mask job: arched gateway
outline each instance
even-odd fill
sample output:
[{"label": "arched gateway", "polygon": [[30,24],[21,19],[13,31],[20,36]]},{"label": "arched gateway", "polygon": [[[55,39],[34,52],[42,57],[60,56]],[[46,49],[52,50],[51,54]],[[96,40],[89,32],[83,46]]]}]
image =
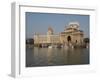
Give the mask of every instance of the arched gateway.
[{"label": "arched gateway", "polygon": [[68,42],[71,41],[71,36],[68,36],[67,39]]}]

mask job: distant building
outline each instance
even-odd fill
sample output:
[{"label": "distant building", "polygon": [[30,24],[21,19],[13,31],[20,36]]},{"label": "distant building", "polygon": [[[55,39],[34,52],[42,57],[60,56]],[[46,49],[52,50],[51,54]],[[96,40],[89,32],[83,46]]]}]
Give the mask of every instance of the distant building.
[{"label": "distant building", "polygon": [[50,26],[48,29],[47,34],[44,35],[37,33],[34,34],[34,44],[61,44],[70,43],[74,44],[74,43],[79,45],[83,43],[84,33],[81,29],[80,31],[79,28],[80,26],[78,22],[72,22],[70,23],[66,26],[65,27],[64,31],[59,33],[60,34],[54,34],[54,32],[52,28]]}]

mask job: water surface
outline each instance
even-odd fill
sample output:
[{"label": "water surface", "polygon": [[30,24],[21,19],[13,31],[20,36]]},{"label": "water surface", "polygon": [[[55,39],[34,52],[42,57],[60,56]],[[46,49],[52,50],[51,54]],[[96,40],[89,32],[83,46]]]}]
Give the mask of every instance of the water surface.
[{"label": "water surface", "polygon": [[36,47],[32,48],[28,48],[27,46],[26,51],[26,67],[42,66],[50,66],[65,65],[76,65],[85,64],[89,64],[89,49],[85,48],[71,49],[57,48],[50,48],[52,49],[48,48],[38,48]]}]

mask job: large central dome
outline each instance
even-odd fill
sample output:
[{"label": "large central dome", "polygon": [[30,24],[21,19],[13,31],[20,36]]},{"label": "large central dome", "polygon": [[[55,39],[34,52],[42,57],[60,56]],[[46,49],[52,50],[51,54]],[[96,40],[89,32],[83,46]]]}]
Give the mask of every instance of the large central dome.
[{"label": "large central dome", "polygon": [[74,28],[78,29],[80,25],[78,22],[70,22],[68,25],[69,28]]},{"label": "large central dome", "polygon": [[48,31],[54,32],[53,31],[52,27],[48,27]]},{"label": "large central dome", "polygon": [[49,35],[53,34],[53,30],[52,27],[48,27],[48,31],[47,34],[49,34]]}]

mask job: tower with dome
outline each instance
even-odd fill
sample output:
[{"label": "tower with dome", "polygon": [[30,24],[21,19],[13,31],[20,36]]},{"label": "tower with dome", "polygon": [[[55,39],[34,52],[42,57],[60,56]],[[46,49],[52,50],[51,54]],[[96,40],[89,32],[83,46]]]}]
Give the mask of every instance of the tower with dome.
[{"label": "tower with dome", "polygon": [[59,32],[59,34],[54,34],[54,32],[53,27],[49,26],[48,29],[47,34],[34,34],[34,44],[64,44],[65,43],[70,44],[68,43],[80,45],[83,43],[84,33],[81,29],[80,31],[80,24],[77,22],[70,22],[69,24],[65,26],[65,28],[63,32]]}]

